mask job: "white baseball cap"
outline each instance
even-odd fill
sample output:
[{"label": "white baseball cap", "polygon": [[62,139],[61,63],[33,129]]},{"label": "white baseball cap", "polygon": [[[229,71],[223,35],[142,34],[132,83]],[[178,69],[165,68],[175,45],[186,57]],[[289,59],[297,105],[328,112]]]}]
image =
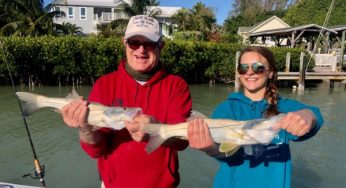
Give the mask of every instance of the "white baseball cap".
[{"label": "white baseball cap", "polygon": [[157,20],[154,18],[150,17],[146,15],[138,15],[131,17],[128,23],[127,28],[125,34],[125,40],[134,36],[140,35],[145,37],[154,42],[157,42],[160,38],[161,37],[159,24]]}]

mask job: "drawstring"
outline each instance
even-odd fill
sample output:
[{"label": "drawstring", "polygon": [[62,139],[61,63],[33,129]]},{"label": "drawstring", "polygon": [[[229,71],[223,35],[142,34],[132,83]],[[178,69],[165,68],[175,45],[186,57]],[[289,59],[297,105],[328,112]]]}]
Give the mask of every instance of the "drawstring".
[{"label": "drawstring", "polygon": [[137,104],[137,100],[138,90],[139,85],[138,87],[138,83],[137,82],[136,87],[134,98],[134,103]]},{"label": "drawstring", "polygon": [[147,110],[149,106],[149,101],[151,89],[152,88],[149,82],[148,84],[148,90],[146,96],[146,102],[145,106],[144,111],[148,111]]}]

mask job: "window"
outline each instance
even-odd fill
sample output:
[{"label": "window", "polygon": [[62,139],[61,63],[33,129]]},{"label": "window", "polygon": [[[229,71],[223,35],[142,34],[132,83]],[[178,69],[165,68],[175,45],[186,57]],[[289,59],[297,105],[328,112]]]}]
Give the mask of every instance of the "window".
[{"label": "window", "polygon": [[[60,7],[56,6],[58,7],[54,7],[54,10],[58,12],[61,11]],[[61,13],[59,13],[55,15],[55,18],[61,18],[62,17]]]},{"label": "window", "polygon": [[80,19],[82,20],[86,20],[86,8],[85,7],[81,7],[80,10]]},{"label": "window", "polygon": [[70,19],[74,19],[74,8],[72,7],[68,7],[68,18]]}]

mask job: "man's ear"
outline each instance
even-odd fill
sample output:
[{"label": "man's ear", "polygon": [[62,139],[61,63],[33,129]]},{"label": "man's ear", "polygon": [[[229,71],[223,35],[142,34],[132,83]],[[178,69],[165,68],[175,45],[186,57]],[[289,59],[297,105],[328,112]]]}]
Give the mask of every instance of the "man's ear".
[{"label": "man's ear", "polygon": [[124,37],[122,37],[122,42],[126,47],[126,39],[125,41]]}]

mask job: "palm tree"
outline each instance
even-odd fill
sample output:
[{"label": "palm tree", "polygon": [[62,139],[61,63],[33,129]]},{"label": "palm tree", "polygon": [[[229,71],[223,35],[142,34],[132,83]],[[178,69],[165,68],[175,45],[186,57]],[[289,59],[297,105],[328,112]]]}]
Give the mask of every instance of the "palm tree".
[{"label": "palm tree", "polygon": [[125,32],[128,21],[128,19],[117,19],[112,21],[108,24],[98,24],[97,27],[98,32],[99,30],[99,35],[106,37],[115,36],[122,36],[124,33]]},{"label": "palm tree", "polygon": [[196,31],[209,32],[212,30],[213,26],[216,22],[216,20],[214,12],[210,8],[205,6],[203,3],[199,2],[192,7],[191,19],[192,19],[191,25],[192,23],[192,29]]},{"label": "palm tree", "polygon": [[192,9],[190,10],[184,8],[178,11],[173,17],[174,22],[178,25],[178,30],[181,31],[200,31],[205,34],[214,30],[216,21],[215,15],[212,9],[208,7],[206,7],[203,3],[199,2],[194,5]]},{"label": "palm tree", "polygon": [[148,10],[148,6],[158,6],[159,4],[160,3],[155,1],[157,0],[132,0],[131,2],[127,3],[127,2],[123,0],[123,6],[122,4],[125,14],[128,15],[130,17],[135,15],[146,14],[151,16],[156,15],[158,14],[158,10],[154,10],[152,11]]},{"label": "palm tree", "polygon": [[75,24],[74,24],[67,22],[63,22],[62,25],[62,27],[60,31],[61,31],[61,34],[68,35],[81,35],[82,33],[82,28],[78,26]]},{"label": "palm tree", "polygon": [[58,14],[63,15],[65,14],[60,11],[55,11],[49,12],[44,9],[43,4],[43,0],[0,0],[0,4],[2,5],[0,19],[3,24],[1,25],[0,34],[7,35],[32,36],[46,35],[50,35],[55,34],[55,28],[61,27],[54,23],[53,22],[53,17]]},{"label": "palm tree", "polygon": [[188,9],[184,8],[182,8],[176,13],[172,16],[173,23],[174,22],[178,27],[177,26],[178,31],[187,31],[191,22],[190,21],[190,13]]}]

